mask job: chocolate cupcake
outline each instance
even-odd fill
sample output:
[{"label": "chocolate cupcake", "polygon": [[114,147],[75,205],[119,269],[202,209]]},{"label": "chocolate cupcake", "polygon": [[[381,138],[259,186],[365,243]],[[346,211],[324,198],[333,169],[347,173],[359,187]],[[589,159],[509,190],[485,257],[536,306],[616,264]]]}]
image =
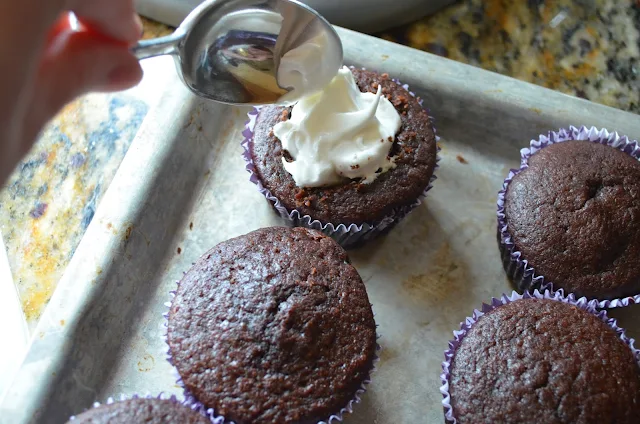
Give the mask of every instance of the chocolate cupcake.
[{"label": "chocolate cupcake", "polygon": [[466,320],[445,354],[442,374],[445,416],[447,422],[463,423],[607,423],[628,424],[640,422],[640,368],[638,364],[638,351],[633,348],[633,344],[604,312],[597,312],[584,298],[579,302],[546,292],[543,296],[537,291],[533,294],[505,296],[500,300],[494,299],[491,305],[484,305],[483,311]]},{"label": "chocolate cupcake", "polygon": [[136,397],[118,402],[111,401],[103,405],[97,404],[91,409],[71,419],[68,423],[79,424],[173,424],[177,423],[184,424],[212,424],[209,418],[176,401],[175,398],[168,399],[152,398],[140,398]]},{"label": "chocolate cupcake", "polygon": [[169,310],[167,332],[170,360],[179,373],[188,398],[201,403],[211,414],[239,424],[286,423],[313,424],[334,419],[351,410],[351,405],[364,390],[376,358],[376,326],[364,284],[342,248],[333,240],[314,230],[276,227],[261,229],[219,244],[200,258],[180,281]]},{"label": "chocolate cupcake", "polygon": [[640,160],[636,143],[618,135],[594,129],[571,129],[552,134],[532,143],[531,149],[524,149],[521,170],[511,172],[499,196],[498,207],[499,241],[507,273],[521,289],[548,287],[552,282],[553,288],[600,301],[602,306],[619,306],[633,300],[640,292],[640,269],[636,263],[640,253]]},{"label": "chocolate cupcake", "polygon": [[301,101],[292,107],[267,106],[252,112],[245,132],[244,155],[252,180],[273,204],[280,215],[294,225],[317,229],[332,237],[345,247],[350,247],[388,230],[421,202],[431,185],[437,164],[437,144],[432,119],[406,87],[384,74],[344,67],[325,90]]}]

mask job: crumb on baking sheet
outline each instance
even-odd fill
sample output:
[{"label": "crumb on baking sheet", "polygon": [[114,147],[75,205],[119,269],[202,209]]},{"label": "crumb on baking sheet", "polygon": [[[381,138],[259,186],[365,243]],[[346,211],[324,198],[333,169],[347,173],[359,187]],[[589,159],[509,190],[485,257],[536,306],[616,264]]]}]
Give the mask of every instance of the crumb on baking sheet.
[{"label": "crumb on baking sheet", "polygon": [[456,158],[461,164],[468,164],[468,162],[463,156],[459,155],[457,155]]}]

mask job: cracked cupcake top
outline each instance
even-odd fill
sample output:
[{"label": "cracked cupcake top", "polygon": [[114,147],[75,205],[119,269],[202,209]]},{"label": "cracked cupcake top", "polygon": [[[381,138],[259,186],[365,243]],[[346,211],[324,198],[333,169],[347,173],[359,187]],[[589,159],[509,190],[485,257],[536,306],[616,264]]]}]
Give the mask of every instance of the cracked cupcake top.
[{"label": "cracked cupcake top", "polygon": [[580,296],[603,299],[632,295],[640,292],[640,268],[636,265],[640,254],[640,162],[631,156],[612,147],[588,141],[567,141],[548,146],[535,153],[529,160],[529,167],[514,177],[507,190],[505,200],[505,212],[508,229],[516,248],[535,270],[556,286]]},{"label": "cracked cupcake top", "polygon": [[500,306],[481,317],[465,335],[452,360],[449,389],[454,416],[459,424],[472,423],[519,423],[552,424],[569,423],[594,424],[609,423],[628,424],[640,422],[640,370],[631,350],[613,329],[596,316],[572,305],[552,300],[522,299]]},{"label": "cracked cupcake top", "polygon": [[342,248],[331,239],[316,231],[300,228],[265,228],[219,244],[200,258],[181,280],[169,313],[168,338],[170,353],[186,387],[200,402],[238,424],[283,423],[315,424],[340,411],[352,399],[371,370],[376,351],[376,330],[372,311],[363,282]]}]

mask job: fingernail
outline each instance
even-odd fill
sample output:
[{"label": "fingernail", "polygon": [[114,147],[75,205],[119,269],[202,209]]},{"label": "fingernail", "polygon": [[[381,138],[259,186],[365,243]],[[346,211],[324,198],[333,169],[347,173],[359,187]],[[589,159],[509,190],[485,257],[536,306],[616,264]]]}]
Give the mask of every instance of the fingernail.
[{"label": "fingernail", "polygon": [[144,26],[142,21],[139,15],[135,13],[134,12],[133,20],[135,27],[136,34],[141,38],[144,32]]}]

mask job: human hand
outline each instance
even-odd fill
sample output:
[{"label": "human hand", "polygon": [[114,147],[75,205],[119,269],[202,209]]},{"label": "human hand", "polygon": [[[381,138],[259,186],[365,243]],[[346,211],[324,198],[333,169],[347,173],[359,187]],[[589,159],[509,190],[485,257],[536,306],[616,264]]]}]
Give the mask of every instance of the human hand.
[{"label": "human hand", "polygon": [[[18,161],[29,149],[44,125],[66,104],[78,96],[91,91],[114,91],[128,88],[138,83],[143,75],[137,59],[129,52],[129,47],[141,37],[142,25],[134,11],[133,0],[0,0],[0,64],[2,71],[0,82],[0,178],[1,185]],[[78,19],[74,19],[67,11],[73,11]]]}]

